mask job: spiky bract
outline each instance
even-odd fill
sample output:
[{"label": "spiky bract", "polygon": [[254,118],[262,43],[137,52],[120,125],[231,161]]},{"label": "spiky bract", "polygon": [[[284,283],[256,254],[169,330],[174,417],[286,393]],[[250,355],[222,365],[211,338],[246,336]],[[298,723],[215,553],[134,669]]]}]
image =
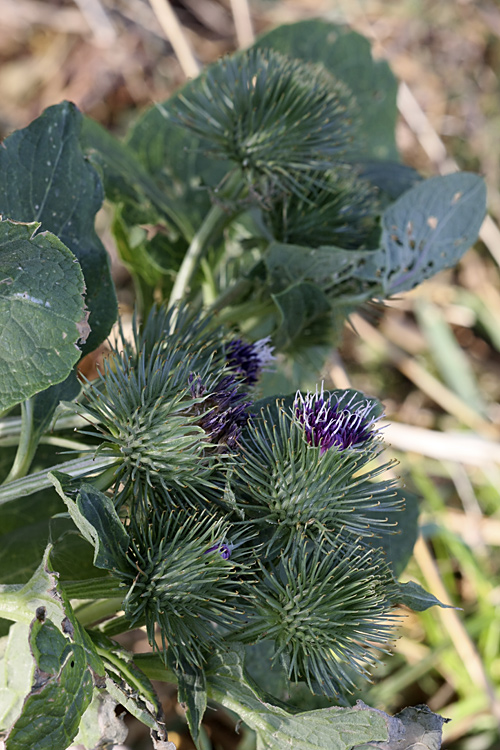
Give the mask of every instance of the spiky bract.
[{"label": "spiky bract", "polygon": [[178,97],[176,108],[176,119],[205,139],[213,155],[235,162],[247,176],[254,190],[257,190],[263,177],[267,185],[280,191],[302,193],[300,181],[303,175],[328,168],[344,154],[353,135],[354,104],[346,87],[335,79],[321,66],[289,58],[275,51],[252,48],[223,59],[212,65],[186,94]]},{"label": "spiky bract", "polygon": [[[161,308],[150,315],[141,333],[133,326],[133,345],[123,337],[104,364],[97,381],[85,384],[86,403],[77,407],[80,413],[98,421],[94,431],[85,431],[100,439],[99,452],[117,457],[114,472],[114,498],[117,506],[129,503],[132,512],[145,504],[148,498],[173,504],[203,506],[206,499],[212,500],[223,495],[226,474],[233,462],[229,454],[234,447],[242,425],[246,419],[246,403],[233,376],[228,374],[220,332],[212,331],[205,320],[191,318],[182,310],[176,314]],[[203,388],[193,389],[193,382],[204,384]]]},{"label": "spiky bract", "polygon": [[[165,512],[161,514],[152,513],[147,524],[135,525],[129,555],[131,566],[128,578],[130,589],[124,601],[124,613],[133,625],[145,621],[149,640],[152,646],[162,654],[165,660],[168,647],[176,660],[183,660],[200,667],[212,647],[221,644],[224,635],[231,626],[245,598],[239,594],[246,565],[234,559],[239,555],[223,555],[219,550],[221,546],[231,546],[222,541],[229,537],[230,527],[221,520],[216,521],[204,514],[198,516],[181,512],[175,515]],[[154,630],[157,624],[159,629],[158,640]]]},{"label": "spiky bract", "polygon": [[310,178],[303,181],[303,195],[291,194],[281,195],[274,200],[269,211],[263,213],[263,217],[270,229],[274,238],[280,242],[316,248],[322,246],[334,246],[346,249],[364,250],[376,226],[378,210],[378,203],[376,190],[371,184],[357,176],[352,167],[338,166],[334,169],[322,174],[316,173]]},{"label": "spiky bract", "polygon": [[303,426],[293,417],[293,410],[280,406],[278,402],[276,411],[262,410],[260,416],[250,421],[242,443],[242,461],[234,468],[237,478],[233,488],[240,508],[245,518],[260,527],[267,554],[272,556],[281,548],[288,550],[304,535],[313,540],[323,535],[332,541],[339,533],[350,539],[351,535],[369,537],[387,524],[386,513],[402,505],[394,490],[394,480],[372,481],[387,469],[389,464],[372,467],[368,466],[381,450],[380,440],[368,439],[365,449],[345,450],[335,444],[327,451],[308,443]]},{"label": "spiky bract", "polygon": [[325,543],[313,545],[303,539],[294,546],[289,556],[282,555],[278,566],[268,569],[261,565],[259,585],[255,587],[255,598],[249,611],[249,624],[240,637],[249,643],[273,638],[276,645],[274,660],[280,659],[287,672],[289,679],[306,681],[311,690],[335,695],[354,686],[357,675],[367,677],[369,667],[376,659],[373,649],[383,649],[387,645],[395,618],[391,613],[391,603],[387,593],[390,576],[381,555],[376,551],[351,544],[342,544],[331,547]]}]

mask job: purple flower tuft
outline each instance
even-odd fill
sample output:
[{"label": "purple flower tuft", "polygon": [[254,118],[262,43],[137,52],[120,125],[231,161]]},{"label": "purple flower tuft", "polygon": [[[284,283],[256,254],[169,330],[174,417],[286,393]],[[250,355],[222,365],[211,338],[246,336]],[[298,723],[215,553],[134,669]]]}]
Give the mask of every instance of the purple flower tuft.
[{"label": "purple flower tuft", "polygon": [[331,447],[335,447],[339,450],[350,448],[356,449],[362,447],[373,435],[372,427],[379,417],[373,415],[373,404],[368,401],[360,401],[356,394],[351,395],[347,392],[344,398],[339,398],[333,394],[325,394],[323,385],[320,392],[308,393],[304,396],[298,391],[295,397],[293,408],[295,416],[304,429],[307,442],[312,446],[321,447],[321,455]]},{"label": "purple flower tuft", "polygon": [[198,425],[203,428],[213,443],[224,444],[231,449],[236,448],[242,428],[246,423],[248,418],[248,409],[251,403],[245,400],[245,396],[240,391],[234,375],[227,375],[218,383],[208,388],[199,376],[191,375],[190,380],[191,393],[194,398],[203,398],[203,401],[195,407],[199,417]]},{"label": "purple flower tuft", "polygon": [[218,551],[223,559],[228,560],[231,556],[232,551],[234,546],[222,543],[217,543],[206,550],[204,554],[207,554],[214,551]]},{"label": "purple flower tuft", "polygon": [[263,368],[269,363],[275,359],[272,353],[273,347],[269,345],[270,336],[253,343],[246,343],[240,339],[234,340],[226,346],[226,356],[228,363],[238,375],[247,385],[252,386],[256,383]]}]

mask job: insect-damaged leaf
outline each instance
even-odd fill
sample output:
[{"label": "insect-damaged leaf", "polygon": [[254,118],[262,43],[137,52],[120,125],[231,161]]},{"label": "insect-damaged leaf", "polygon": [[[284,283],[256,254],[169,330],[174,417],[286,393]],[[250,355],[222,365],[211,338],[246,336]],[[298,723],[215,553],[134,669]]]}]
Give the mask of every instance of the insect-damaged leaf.
[{"label": "insect-damaged leaf", "polygon": [[87,328],[83,295],[85,286],[81,269],[72,252],[56,237],[50,233],[34,234],[41,224],[37,222],[26,224],[0,220],[0,412],[65,379],[82,354],[76,345],[82,336],[86,338]]},{"label": "insect-damaged leaf", "polygon": [[64,102],[48,109],[27,127],[14,133],[5,139],[0,150],[0,213],[3,217],[23,222],[41,221],[41,231],[51,231],[74,253],[82,268],[86,286],[86,304],[90,313],[89,322],[91,331],[84,350],[91,351],[106,338],[117,315],[116,297],[109,270],[108,256],[94,229],[95,214],[100,209],[104,195],[99,175],[83,155],[79,140],[82,116],[72,103]]}]

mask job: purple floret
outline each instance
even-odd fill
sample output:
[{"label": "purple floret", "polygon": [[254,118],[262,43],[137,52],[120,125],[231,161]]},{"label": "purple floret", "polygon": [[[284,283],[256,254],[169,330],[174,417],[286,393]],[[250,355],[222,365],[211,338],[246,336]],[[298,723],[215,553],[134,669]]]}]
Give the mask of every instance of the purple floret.
[{"label": "purple floret", "polygon": [[307,442],[313,446],[321,448],[321,454],[334,446],[339,450],[344,450],[348,448],[358,449],[364,445],[374,434],[372,427],[379,417],[373,415],[373,404],[368,401],[359,401],[357,394],[339,398],[333,394],[326,394],[322,387],[320,392],[308,393],[304,396],[298,391],[295,398],[293,408],[295,416],[304,429]]},{"label": "purple floret", "polygon": [[194,398],[204,397],[198,408],[200,417],[198,423],[207,434],[211,442],[225,445],[231,449],[235,449],[243,427],[246,423],[248,418],[248,409],[252,404],[245,399],[245,395],[240,392],[238,384],[233,375],[228,375],[221,379],[220,382],[208,389],[199,376],[191,375],[190,380],[191,393]]},{"label": "purple floret", "polygon": [[266,365],[275,359],[272,353],[273,347],[269,345],[270,338],[268,337],[253,343],[244,342],[240,339],[233,340],[226,347],[226,356],[228,363],[233,370],[237,373],[241,380],[249,386],[253,386],[257,382],[261,372]]}]

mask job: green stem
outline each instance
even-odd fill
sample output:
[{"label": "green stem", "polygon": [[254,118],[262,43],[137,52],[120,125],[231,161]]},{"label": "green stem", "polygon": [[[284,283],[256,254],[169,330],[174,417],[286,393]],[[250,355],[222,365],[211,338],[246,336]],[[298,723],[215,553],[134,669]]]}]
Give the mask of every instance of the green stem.
[{"label": "green stem", "polygon": [[[23,428],[23,421],[22,417],[6,417],[0,421],[0,445],[7,445],[6,440],[15,438],[15,444],[19,444],[19,437]],[[51,433],[59,431],[75,429],[88,426],[89,420],[74,414],[67,414],[56,419],[51,429]]]},{"label": "green stem", "polygon": [[116,578],[107,575],[103,576],[79,581],[63,581],[62,584],[66,596],[71,599],[114,599],[123,595],[125,590],[123,585]]},{"label": "green stem", "polygon": [[210,307],[208,313],[215,313],[220,311],[226,307],[233,305],[236,302],[252,288],[252,281],[246,277],[242,277],[218,296],[214,301]]},{"label": "green stem", "polygon": [[102,633],[108,637],[112,637],[131,630],[141,627],[144,623],[144,622],[135,623],[132,627],[129,619],[123,615],[118,617],[117,617],[112,620],[101,625],[99,629]]},{"label": "green stem", "polygon": [[14,461],[10,471],[7,477],[4,481],[4,484],[8,483],[25,476],[28,471],[34,456],[38,443],[34,429],[34,404],[33,399],[28,399],[21,404],[22,423],[18,447]]},{"label": "green stem", "polygon": [[108,620],[115,616],[117,612],[121,610],[123,602],[123,598],[115,598],[113,599],[101,599],[81,606],[75,609],[75,613],[79,621],[83,626],[87,627],[104,620]]},{"label": "green stem", "polygon": [[134,654],[133,661],[149,679],[173,683],[177,683],[177,678],[174,672],[168,669],[157,654],[151,653],[140,653],[138,654]]},{"label": "green stem", "polygon": [[99,456],[95,458],[92,456],[85,457],[62,463],[13,481],[8,484],[0,485],[0,506],[4,504],[53,486],[53,484],[47,475],[49,471],[61,471],[73,477],[86,476],[97,472],[107,467],[116,462],[116,458],[108,456]]},{"label": "green stem", "polygon": [[[237,207],[231,214],[219,204],[214,204],[206,216],[202,224],[190,243],[176,277],[169,300],[169,307],[181,301],[185,296],[196,273],[202,257],[209,247],[210,242],[217,231],[231,220],[241,210]],[[236,200],[244,185],[240,172],[236,171],[228,180],[225,192],[227,200]]]}]

